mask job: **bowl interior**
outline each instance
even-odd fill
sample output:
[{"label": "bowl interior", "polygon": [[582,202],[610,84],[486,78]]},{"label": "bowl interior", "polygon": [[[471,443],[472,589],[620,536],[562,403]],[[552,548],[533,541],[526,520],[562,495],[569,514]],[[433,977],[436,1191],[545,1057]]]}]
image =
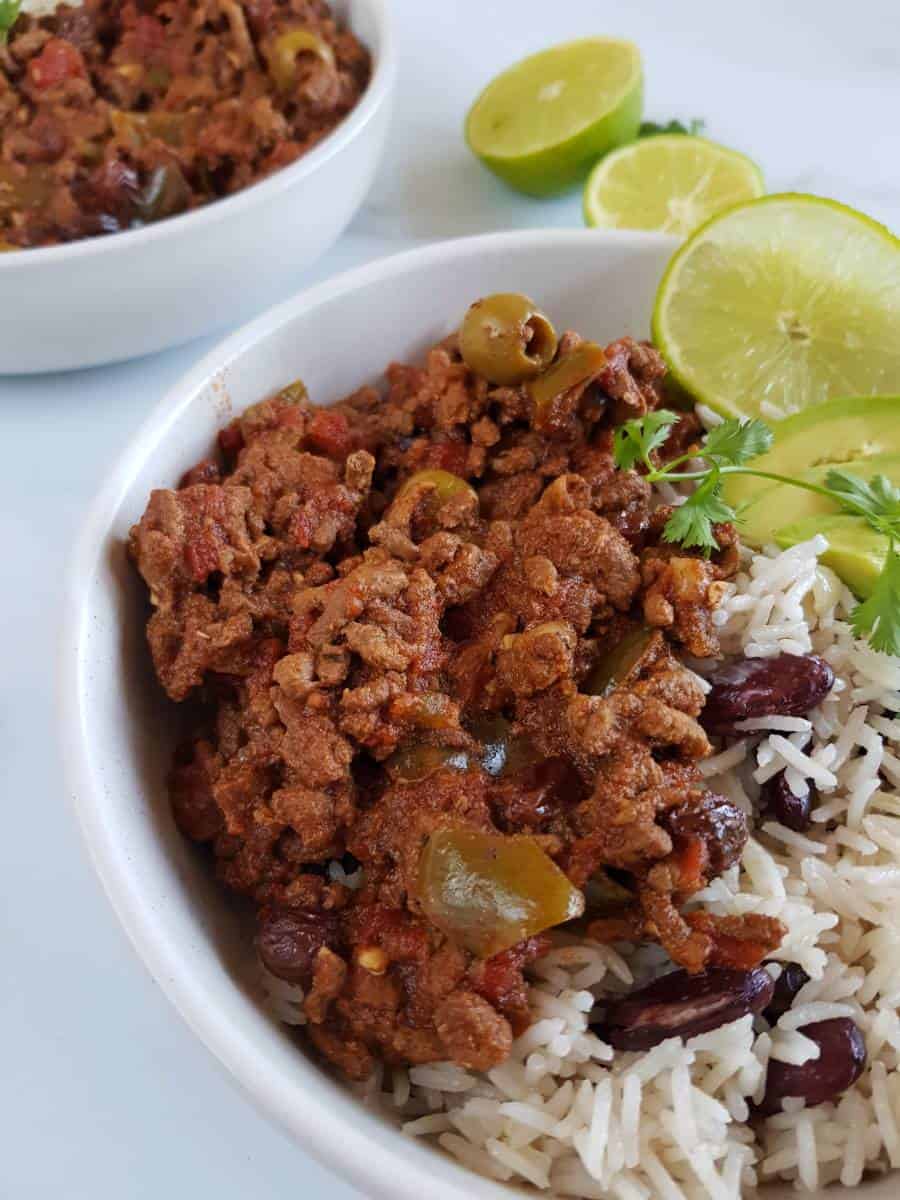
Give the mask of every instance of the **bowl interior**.
[{"label": "bowl interior", "polygon": [[[64,646],[63,724],[76,800],[89,847],[105,886],[139,953],[189,1023],[254,1099],[290,1130],[304,1146],[371,1195],[448,1198],[510,1196],[510,1190],[471,1175],[439,1153],[401,1137],[308,1059],[285,1029],[272,1022],[259,1004],[245,916],[211,879],[206,864],[177,834],[169,813],[164,780],[180,719],[163,700],[150,672],[143,631],[147,611],[144,590],[124,555],[129,526],[139,518],[152,487],[173,485],[182,471],[210,451],[216,431],[230,416],[300,375],[315,402],[327,403],[379,378],[389,361],[415,359],[456,325],[470,300],[493,291],[520,290],[533,296],[561,329],[573,328],[604,343],[623,334],[647,337],[654,290],[674,244],[665,237],[571,231],[504,235],[444,244],[371,265],[282,305],[224,343],[175,388],[136,438],[95,504],[76,552]],[[896,1186],[888,1178],[866,1186],[870,1200],[886,1200]]]}]

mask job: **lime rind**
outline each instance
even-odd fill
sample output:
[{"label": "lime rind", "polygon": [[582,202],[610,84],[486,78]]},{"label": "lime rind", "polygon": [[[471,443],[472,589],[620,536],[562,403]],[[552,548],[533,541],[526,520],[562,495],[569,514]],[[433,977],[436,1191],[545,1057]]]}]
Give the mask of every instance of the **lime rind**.
[{"label": "lime rind", "polygon": [[[685,236],[719,213],[764,194],[765,184],[761,168],[744,153],[696,135],[670,134],[645,138],[612,151],[595,165],[586,182],[583,198],[583,216],[589,227],[643,229]],[[608,202],[619,196],[619,206],[613,208]]]},{"label": "lime rind", "polygon": [[[660,283],[652,321],[653,338],[665,358],[677,386],[698,401],[727,416],[763,416],[769,420],[816,404],[841,392],[869,395],[900,390],[900,241],[882,224],[834,200],[796,193],[780,193],[739,204],[715,216],[701,226],[673,256]],[[807,336],[808,345],[795,346],[790,311],[753,303],[772,277],[780,279],[785,295],[813,305],[817,329]],[[713,271],[733,273],[731,294],[719,295],[705,307],[691,298]],[[678,318],[704,344],[685,349],[686,338],[672,329],[672,300],[676,294],[689,300]],[[769,229],[766,237],[754,239],[744,217],[758,218],[766,205]],[[724,250],[711,235],[731,224],[732,244]],[[803,222],[802,212],[817,229],[812,237],[790,226]],[[797,342],[804,341],[804,313],[799,313]],[[696,272],[690,288],[682,286],[687,267]],[[697,268],[696,258],[701,249],[706,261]],[[811,349],[828,345],[828,355]],[[793,258],[785,251],[792,237]],[[858,272],[864,258],[868,274]],[[789,322],[773,330],[774,320]]]},{"label": "lime rind", "polygon": [[[509,185],[530,195],[546,196],[562,192],[581,181],[596,159],[637,136],[643,112],[643,72],[639,49],[632,42],[609,38],[586,38],[560,44],[520,60],[492,79],[472,104],[465,121],[465,139],[471,150],[491,171]],[[569,86],[566,58],[585,59],[575,65],[583,70],[590,63],[591,51],[597,51],[595,67],[602,67],[604,54],[614,69],[615,79],[612,88],[585,87],[583,79],[572,84],[572,92],[583,97],[582,116],[572,118],[580,106],[573,103],[565,114],[564,94],[554,92],[559,85]],[[492,136],[487,116],[493,106],[499,111],[494,116],[528,130],[519,140]],[[509,112],[504,113],[507,93],[523,93]],[[546,98],[543,121],[535,117],[542,96]],[[560,118],[554,132],[554,117]]]}]

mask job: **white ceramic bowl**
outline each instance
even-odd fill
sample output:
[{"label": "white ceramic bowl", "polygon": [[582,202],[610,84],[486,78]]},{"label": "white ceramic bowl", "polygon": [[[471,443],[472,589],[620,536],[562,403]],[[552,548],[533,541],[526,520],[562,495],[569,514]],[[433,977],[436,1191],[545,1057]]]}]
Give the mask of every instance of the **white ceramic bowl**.
[{"label": "white ceramic bowl", "polygon": [[72,368],[123,360],[171,346],[247,318],[296,288],[299,273],[329,248],[357,212],[369,188],[385,142],[396,73],[396,54],[389,0],[334,0],[332,7],[372,52],[374,74],[359,104],[336,129],[308,154],[256,185],[190,213],[137,230],[52,247],[0,254],[0,374],[29,373]]},{"label": "white ceramic bowl", "polygon": [[[646,336],[655,287],[675,243],[661,236],[590,231],[537,231],[455,240],[378,262],[328,282],[274,309],[225,341],[172,390],[130,445],[93,507],[78,543],[65,605],[61,720],[73,792],[94,864],[138,952],[182,1015],[261,1107],[286,1127],[306,1150],[355,1183],[367,1195],[403,1200],[471,1200],[472,1196],[510,1200],[511,1191],[472,1175],[432,1148],[407,1139],[363,1107],[309,1059],[256,1002],[250,935],[205,866],[173,827],[164,786],[176,719],[152,679],[144,640],[145,592],[125,556],[124,542],[154,486],[172,486],[183,471],[210,450],[216,431],[230,415],[301,375],[315,400],[326,404],[379,377],[390,359],[412,360],[454,327],[472,298],[497,290],[522,290],[537,299],[560,328],[574,328],[603,342],[624,333]],[[869,1200],[897,1196],[897,1176],[862,1188]]]}]

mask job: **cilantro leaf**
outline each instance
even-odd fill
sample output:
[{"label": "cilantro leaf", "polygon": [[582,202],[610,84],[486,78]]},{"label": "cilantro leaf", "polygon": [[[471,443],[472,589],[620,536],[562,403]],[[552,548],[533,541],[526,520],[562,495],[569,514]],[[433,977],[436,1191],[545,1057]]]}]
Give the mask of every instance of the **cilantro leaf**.
[{"label": "cilantro leaf", "polygon": [[672,427],[678,420],[678,414],[665,409],[661,409],[627,421],[616,430],[613,446],[614,461],[619,469],[629,469],[639,462],[647,463],[651,452],[661,446],[666,440]]},{"label": "cilantro leaf", "polygon": [[864,516],[873,527],[891,537],[900,536],[900,490],[883,475],[876,475],[869,482],[839,468],[828,472],[825,482],[827,488],[845,511]]},{"label": "cilantro leaf", "polygon": [[739,465],[767,451],[771,446],[773,439],[773,433],[765,423],[757,418],[744,421],[733,419],[727,420],[710,431],[699,455],[720,465]]},{"label": "cilantro leaf", "polygon": [[718,471],[714,469],[687,500],[674,510],[664,526],[663,537],[668,542],[682,544],[685,548],[698,547],[708,554],[719,548],[713,529],[714,524],[735,521],[735,511],[722,500],[719,492],[721,480]]},{"label": "cilantro leaf", "polygon": [[694,118],[686,125],[679,120],[673,119],[664,124],[653,122],[643,122],[639,129],[638,138],[650,137],[665,134],[677,134],[695,136],[702,134],[705,128],[705,120]]},{"label": "cilantro leaf", "polygon": [[891,538],[885,563],[869,598],[855,607],[849,618],[854,632],[858,637],[866,636],[872,649],[896,656],[900,655],[900,558]]},{"label": "cilantro leaf", "polygon": [[8,34],[18,17],[21,7],[21,0],[0,0],[0,45],[6,44]]}]

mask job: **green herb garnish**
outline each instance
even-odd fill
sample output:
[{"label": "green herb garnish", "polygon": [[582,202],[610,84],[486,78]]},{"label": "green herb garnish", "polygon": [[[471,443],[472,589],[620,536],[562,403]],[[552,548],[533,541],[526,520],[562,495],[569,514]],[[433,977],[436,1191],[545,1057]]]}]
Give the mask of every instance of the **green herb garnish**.
[{"label": "green herb garnish", "polygon": [[[867,638],[873,649],[900,656],[900,555],[895,548],[900,541],[900,489],[880,474],[867,481],[839,468],[828,472],[823,486],[744,465],[770,448],[774,434],[760,419],[744,420],[730,419],[711,430],[703,444],[661,465],[654,456],[680,417],[674,412],[659,410],[626,422],[615,431],[614,446],[615,464],[622,469],[643,466],[649,483],[695,481],[697,488],[668,518],[662,534],[666,541],[701,550],[708,555],[718,548],[714,525],[738,520],[736,512],[722,499],[721,484],[726,475],[744,474],[814,492],[835,501],[843,511],[861,517],[888,540],[885,564],[869,598],[855,607],[850,618],[855,635]],[[695,469],[695,459],[706,465]],[[686,463],[693,469],[682,470]]]},{"label": "green herb garnish", "polygon": [[697,136],[702,134],[705,128],[705,120],[694,118],[686,124],[676,119],[671,120],[664,124],[652,122],[644,122],[639,126],[638,138],[650,137],[665,134],[678,134],[690,136]]},{"label": "green herb garnish", "polygon": [[19,15],[21,7],[21,0],[0,0],[0,45],[6,45],[9,32],[17,19]]}]

